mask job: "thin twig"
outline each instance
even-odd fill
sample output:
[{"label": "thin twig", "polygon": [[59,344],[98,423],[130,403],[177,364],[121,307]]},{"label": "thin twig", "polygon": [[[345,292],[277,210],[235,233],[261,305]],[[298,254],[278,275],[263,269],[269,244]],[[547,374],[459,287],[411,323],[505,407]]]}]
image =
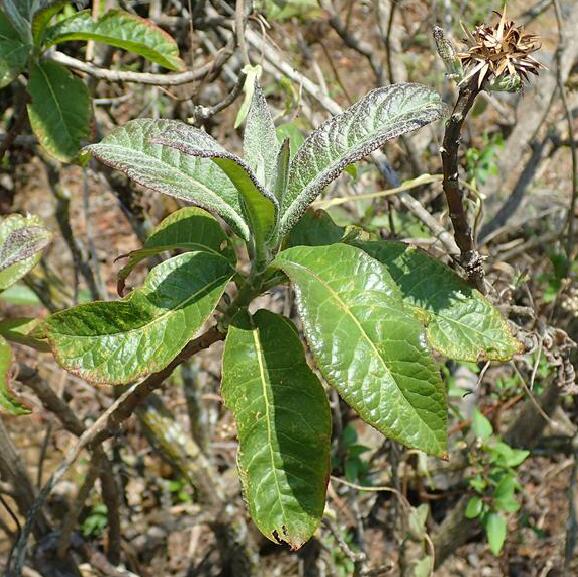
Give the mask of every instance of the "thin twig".
[{"label": "thin twig", "polygon": [[236,0],[235,7],[235,32],[237,43],[245,65],[251,65],[245,34],[247,19],[247,13],[245,4],[245,0]]},{"label": "thin twig", "polygon": [[461,253],[460,262],[472,286],[485,294],[484,275],[482,259],[475,246],[474,239],[464,204],[464,194],[460,187],[459,180],[459,173],[458,152],[462,128],[466,118],[480,90],[477,75],[470,82],[460,88],[457,100],[451,115],[447,122],[441,152],[444,176],[443,187],[449,208],[449,215],[454,228],[454,237]]},{"label": "thin twig", "polygon": [[247,76],[245,72],[240,71],[236,81],[233,87],[227,96],[221,101],[211,107],[195,106],[193,110],[193,117],[195,120],[206,121],[208,120],[218,113],[224,110],[233,104],[240,94],[241,93]]},{"label": "thin twig", "polygon": [[377,84],[381,85],[384,84],[384,72],[377,52],[372,45],[360,39],[351,33],[335,8],[331,0],[318,0],[319,6],[329,14],[329,23],[347,46],[365,57],[368,61],[375,75]]},{"label": "thin twig", "polygon": [[79,60],[57,51],[50,55],[50,59],[63,65],[87,74],[95,78],[112,82],[130,82],[163,86],[177,86],[199,80],[223,66],[233,53],[234,42],[229,42],[226,47],[221,48],[213,60],[196,69],[179,73],[159,74],[104,69]]}]

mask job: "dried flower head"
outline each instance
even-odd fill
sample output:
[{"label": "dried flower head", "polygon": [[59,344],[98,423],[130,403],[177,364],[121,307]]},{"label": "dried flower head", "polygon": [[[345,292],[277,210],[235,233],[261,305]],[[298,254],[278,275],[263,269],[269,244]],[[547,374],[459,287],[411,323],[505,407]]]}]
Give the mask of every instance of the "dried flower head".
[{"label": "dried flower head", "polygon": [[520,79],[528,80],[528,73],[537,74],[543,65],[530,55],[541,48],[536,36],[525,32],[523,26],[518,26],[512,21],[506,19],[506,8],[504,7],[503,14],[494,13],[501,18],[495,26],[479,25],[471,33],[464,28],[467,50],[457,54],[465,70],[465,74],[460,83],[464,83],[477,74],[479,88],[486,79],[499,80],[521,84]]}]

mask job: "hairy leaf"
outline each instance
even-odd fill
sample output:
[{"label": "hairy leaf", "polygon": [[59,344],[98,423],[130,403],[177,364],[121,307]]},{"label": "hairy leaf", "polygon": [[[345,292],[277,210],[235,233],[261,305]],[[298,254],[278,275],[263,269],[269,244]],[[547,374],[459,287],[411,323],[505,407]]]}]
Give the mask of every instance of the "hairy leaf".
[{"label": "hairy leaf", "polygon": [[153,138],[153,142],[172,147],[184,153],[195,157],[210,158],[226,173],[240,195],[245,214],[258,246],[262,246],[273,232],[276,225],[278,204],[273,194],[261,185],[251,167],[244,161],[235,155],[227,151],[205,132],[182,123],[170,125],[162,134]]},{"label": "hairy leaf", "polygon": [[249,229],[243,215],[237,191],[225,173],[209,159],[187,155],[172,147],[151,143],[151,140],[172,127],[181,126],[180,122],[169,120],[138,119],[129,122],[113,131],[99,143],[88,146],[85,150],[92,154],[101,161],[114,168],[123,172],[141,186],[190,202],[217,214],[227,222],[245,241],[250,239]]},{"label": "hairy leaf", "polygon": [[280,149],[271,112],[263,95],[261,87],[256,84],[251,106],[248,115],[244,135],[244,157],[246,161],[256,174],[259,181],[267,190],[274,190],[276,185],[278,156]]},{"label": "hairy leaf", "polygon": [[45,38],[45,48],[62,42],[80,40],[101,42],[137,54],[170,70],[183,70],[186,66],[179,56],[178,45],[170,35],[150,21],[120,10],[110,10],[98,20],[93,20],[90,11],[86,10],[78,13],[71,17],[61,21],[46,31]]},{"label": "hairy leaf", "polygon": [[117,276],[119,295],[124,292],[124,282],[129,275],[139,262],[149,257],[166,251],[178,249],[187,250],[201,250],[221,254],[233,263],[235,255],[221,226],[210,214],[201,209],[194,207],[186,207],[175,212],[161,222],[148,237],[142,248],[129,253],[127,263],[119,272]]},{"label": "hairy leaf", "polygon": [[288,174],[290,158],[290,143],[289,139],[285,139],[281,145],[279,151],[276,162],[277,163],[275,184],[274,189],[275,196],[279,204],[282,202],[282,199],[286,189],[288,178]]},{"label": "hairy leaf", "polygon": [[136,290],[123,300],[111,302],[97,302],[80,305],[52,315],[42,325],[41,334],[47,337],[56,359],[62,367],[91,382],[117,384],[128,383],[141,376],[162,370],[172,361],[199,330],[213,311],[234,272],[226,258],[215,254],[198,251],[179,255],[160,264],[150,272],[143,287]]},{"label": "hairy leaf", "polygon": [[244,94],[244,99],[242,104],[238,111],[234,124],[235,129],[239,127],[246,119],[250,108],[257,83],[261,76],[263,71],[262,67],[259,63],[255,66],[248,64],[243,67],[242,71],[246,76],[243,88]]},{"label": "hairy leaf", "polygon": [[311,537],[319,524],[324,509],[325,493],[330,471],[331,416],[328,401],[320,383],[307,364],[303,347],[293,324],[287,319],[266,310],[260,310],[251,318],[247,315],[238,315],[229,329],[224,349],[222,392],[223,399],[235,416],[239,441],[238,466],[244,490],[254,521],[265,536],[277,543],[287,543],[296,550]]},{"label": "hairy leaf", "polygon": [[283,200],[281,212],[281,235],[286,234],[296,223],[309,205],[327,185],[337,178],[346,166],[366,156],[392,138],[424,126],[440,118],[445,110],[438,93],[425,86],[412,83],[400,83],[374,89],[358,102],[341,114],[329,119],[307,138],[291,162],[287,192]]},{"label": "hairy leaf", "polygon": [[30,215],[25,217],[17,214],[6,217],[0,224],[0,291],[6,289],[18,281],[32,269],[39,262],[43,250],[49,243],[52,237],[51,233],[45,227],[43,223],[38,217]]},{"label": "hairy leaf", "polygon": [[25,67],[27,63],[28,56],[32,47],[23,41],[17,31],[10,22],[4,13],[0,11],[0,89],[12,82]]},{"label": "hairy leaf", "polygon": [[75,76],[62,65],[49,61],[41,61],[31,67],[30,76],[27,88],[33,102],[27,106],[31,126],[41,145],[54,157],[65,162],[71,161],[78,155],[81,145],[90,135],[91,105],[88,89],[82,80]]},{"label": "hairy leaf", "polygon": [[21,415],[30,413],[30,409],[20,402],[14,395],[10,389],[10,385],[12,361],[12,354],[11,347],[4,338],[0,335],[0,411],[12,415]]},{"label": "hairy leaf", "polygon": [[320,371],[362,418],[389,437],[411,448],[416,448],[435,455],[446,455],[447,394],[425,340],[423,327],[405,307],[398,289],[385,266],[356,247],[338,243],[320,247],[294,247],[280,253],[272,265],[282,269],[292,282],[296,293],[298,310],[303,322],[304,331]]},{"label": "hairy leaf", "polygon": [[493,307],[481,293],[471,287],[446,265],[431,257],[423,251],[400,242],[376,241],[355,244],[385,265],[401,290],[405,303],[414,309],[426,326],[428,339],[432,347],[451,359],[473,362],[480,360],[507,361],[521,351],[521,344],[513,337],[506,321],[498,310]]}]

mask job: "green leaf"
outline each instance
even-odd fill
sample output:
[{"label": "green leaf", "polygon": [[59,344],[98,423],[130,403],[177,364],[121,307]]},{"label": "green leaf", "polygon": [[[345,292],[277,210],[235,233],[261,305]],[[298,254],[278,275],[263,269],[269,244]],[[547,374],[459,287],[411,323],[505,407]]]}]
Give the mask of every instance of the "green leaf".
[{"label": "green leaf", "polygon": [[30,409],[20,402],[14,395],[10,389],[11,372],[12,362],[12,352],[10,346],[2,336],[0,336],[0,411],[12,415],[21,415],[31,413]]},{"label": "green leaf", "polygon": [[288,138],[281,144],[277,160],[277,172],[274,190],[275,196],[278,202],[281,203],[287,184],[290,156],[290,144]]},{"label": "green leaf", "polygon": [[432,556],[426,555],[415,564],[414,572],[412,577],[429,577],[433,575],[434,567],[434,560]]},{"label": "green leaf", "polygon": [[444,113],[445,108],[438,94],[426,86],[412,83],[401,83],[375,89],[343,113],[328,120],[307,138],[291,162],[287,191],[283,201],[281,213],[281,234],[285,235],[295,225],[310,203],[319,195],[323,188],[332,182],[350,164],[366,156],[383,145],[388,140],[426,125],[440,118]]},{"label": "green leaf", "polygon": [[494,490],[493,497],[493,503],[496,510],[508,512],[515,512],[519,510],[522,505],[517,501],[515,493],[518,485],[514,474],[510,474],[501,479]]},{"label": "green leaf", "polygon": [[186,155],[172,147],[151,143],[152,139],[174,126],[180,126],[180,122],[169,120],[138,119],[129,122],[123,126],[116,129],[97,144],[90,145],[84,149],[106,164],[121,171],[138,184],[152,190],[190,202],[220,216],[245,240],[249,240],[250,234],[243,213],[237,191],[225,173],[214,163],[208,159]]},{"label": "green leaf", "polygon": [[353,243],[384,264],[400,288],[405,302],[422,318],[427,328],[428,340],[432,347],[451,359],[469,362],[484,360],[507,361],[521,351],[521,345],[513,336],[504,317],[481,293],[471,287],[446,265],[421,250],[400,242],[384,241]]},{"label": "green leaf", "polygon": [[244,157],[246,161],[256,174],[259,181],[267,190],[274,190],[276,186],[278,157],[280,150],[280,145],[277,139],[275,128],[271,112],[263,95],[261,87],[256,83],[251,106],[248,115],[244,135]]},{"label": "green leaf", "polygon": [[515,468],[522,464],[530,454],[530,452],[526,450],[522,450],[514,449],[505,443],[501,442],[496,442],[491,448],[492,462],[500,466],[506,467]]},{"label": "green leaf", "polygon": [[178,249],[185,250],[202,250],[219,254],[226,257],[233,264],[235,255],[221,226],[210,214],[201,209],[194,207],[186,207],[175,212],[161,222],[148,237],[142,248],[129,253],[127,263],[119,272],[117,276],[117,289],[119,294],[123,293],[126,279],[139,262],[149,257],[166,251]]},{"label": "green leaf", "polygon": [[181,123],[171,125],[158,136],[154,138],[152,142],[175,148],[185,154],[195,157],[210,158],[226,173],[240,195],[245,214],[258,246],[262,246],[274,231],[277,219],[278,204],[276,198],[268,189],[264,188],[251,168],[245,161],[221,147],[211,136],[196,128]]},{"label": "green leaf", "polygon": [[469,499],[466,507],[465,514],[466,518],[471,519],[478,517],[482,513],[483,507],[483,502],[480,496],[474,496]]},{"label": "green leaf", "polygon": [[70,4],[69,0],[34,0],[35,4],[32,21],[32,32],[35,45],[40,46],[42,42],[46,29],[52,18],[62,10],[66,5]]},{"label": "green leaf", "polygon": [[480,409],[475,408],[473,412],[472,419],[472,423],[471,427],[473,432],[481,441],[485,441],[489,439],[493,432],[493,428],[490,422],[479,410]]},{"label": "green leaf", "polygon": [[110,10],[98,20],[93,20],[90,11],[86,10],[78,13],[71,17],[63,20],[47,30],[45,36],[45,48],[67,41],[95,41],[110,45],[139,55],[170,70],[183,70],[186,66],[179,56],[178,45],[170,35],[150,21],[120,10]]},{"label": "green leaf", "polygon": [[408,533],[412,539],[417,542],[422,542],[427,532],[426,524],[429,513],[429,506],[426,504],[422,504],[417,507],[411,507],[408,516]]},{"label": "green leaf", "polygon": [[123,300],[111,302],[95,302],[81,305],[50,315],[39,332],[48,339],[56,359],[63,368],[91,382],[117,384],[129,383],[141,376],[162,370],[179,354],[189,340],[193,338],[215,308],[234,272],[226,258],[215,254],[199,251],[182,254],[163,262],[150,272],[143,287],[134,291]]},{"label": "green leaf", "polygon": [[321,246],[334,244],[343,241],[346,236],[346,228],[340,226],[335,223],[329,214],[322,210],[308,209],[300,220],[290,232],[287,242],[287,247],[298,246]]},{"label": "green leaf", "polygon": [[3,0],[2,6],[3,10],[21,39],[25,44],[32,44],[32,38],[31,25],[34,0]]},{"label": "green leaf", "polygon": [[62,65],[49,61],[42,61],[32,65],[27,88],[32,100],[27,109],[31,126],[40,143],[46,151],[59,160],[67,162],[71,161],[78,155],[81,145],[90,136],[91,104],[88,89],[82,80],[74,75]]},{"label": "green leaf", "polygon": [[26,345],[43,352],[48,352],[51,350],[45,342],[30,335],[39,325],[42,321],[40,319],[20,318],[0,319],[0,335],[10,341]]},{"label": "green leaf", "polygon": [[48,245],[52,237],[51,233],[45,227],[43,223],[38,217],[31,215],[25,217],[14,213],[0,222],[0,291],[5,290],[23,277],[37,264],[41,257],[43,249]]},{"label": "green leaf", "polygon": [[281,252],[272,264],[287,274],[295,289],[298,310],[303,322],[304,331],[318,366],[324,377],[359,414],[366,421],[389,437],[411,448],[416,448],[431,454],[445,456],[447,447],[447,395],[438,370],[426,345],[422,325],[405,309],[398,289],[384,266],[358,248],[343,244],[318,247],[294,247]]},{"label": "green leaf", "polygon": [[331,416],[328,401],[320,383],[307,364],[302,343],[293,324],[285,318],[265,310],[260,310],[251,318],[244,314],[237,316],[230,327],[225,344],[223,367],[222,395],[225,403],[232,411],[236,420],[239,443],[237,462],[246,498],[254,521],[265,536],[276,543],[288,543],[293,550],[300,548],[312,536],[319,524],[324,509],[325,493],[330,473]]},{"label": "green leaf", "polygon": [[484,527],[491,552],[495,555],[499,555],[504,545],[507,534],[507,522],[505,518],[502,514],[495,512],[491,512],[484,518]]},{"label": "green leaf", "polygon": [[11,83],[26,66],[28,58],[31,48],[30,44],[23,42],[17,31],[12,25],[4,13],[0,11],[0,89]]},{"label": "green leaf", "polygon": [[301,145],[302,145],[305,139],[303,133],[295,121],[279,125],[276,129],[277,138],[281,142],[287,140],[289,141],[290,159],[292,159]]}]

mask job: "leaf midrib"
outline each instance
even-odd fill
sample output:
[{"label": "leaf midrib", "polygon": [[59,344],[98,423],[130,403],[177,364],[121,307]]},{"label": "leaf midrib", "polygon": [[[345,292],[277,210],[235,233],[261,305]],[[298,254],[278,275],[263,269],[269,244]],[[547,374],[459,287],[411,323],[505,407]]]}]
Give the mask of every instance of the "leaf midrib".
[{"label": "leaf midrib", "polygon": [[271,417],[269,408],[270,404],[270,400],[268,396],[267,383],[265,376],[265,369],[262,354],[263,353],[259,337],[257,328],[253,327],[252,332],[258,360],[263,395],[265,402],[265,408],[267,428],[268,445],[272,471],[277,491],[277,496],[284,522],[283,525],[287,528],[287,515],[283,504],[282,495],[274,459],[272,441],[272,434]]},{"label": "leaf midrib", "polygon": [[313,272],[296,262],[291,260],[292,264],[311,276],[327,289],[330,293],[341,306],[342,310],[351,317],[358,328],[360,332],[371,346],[387,374],[389,375],[408,407],[412,410],[420,421],[425,424],[428,429],[434,434],[434,438],[436,438],[434,429],[427,423],[409,401],[404,394],[392,372],[387,366],[376,345],[366,332],[360,322],[352,313],[336,291]]},{"label": "leaf midrib", "polygon": [[[349,148],[349,152],[339,156],[338,160],[332,162],[326,166],[299,192],[287,210],[288,213],[290,207],[294,204],[297,199],[314,186],[315,182],[321,179],[322,175],[333,170],[358,148],[362,147],[374,140],[379,132],[379,129],[374,129],[369,136]],[[417,107],[398,114],[387,122],[390,124],[397,122],[399,118],[411,112],[416,111],[425,110],[432,103],[428,103],[428,106],[421,108]],[[288,176],[291,177],[291,169]]]},{"label": "leaf midrib", "polygon": [[[119,335],[126,335],[143,330],[143,328],[151,326],[182,309],[186,307],[200,293],[204,291],[210,292],[216,288],[221,283],[230,277],[228,275],[224,275],[211,283],[201,288],[181,302],[176,306],[160,316],[155,318],[149,323],[144,324],[126,331],[119,331],[111,333],[102,333],[91,335],[79,335],[66,333],[62,332],[50,331],[64,337],[69,337],[77,339],[91,339],[109,337],[115,337]],[[123,301],[115,301],[119,303]]]},{"label": "leaf midrib", "polygon": [[74,140],[73,136],[69,130],[64,118],[63,113],[59,104],[48,77],[41,65],[37,65],[37,67],[40,71],[46,82],[46,84],[54,102],[60,118],[60,124],[64,126],[66,133],[70,139]]}]

